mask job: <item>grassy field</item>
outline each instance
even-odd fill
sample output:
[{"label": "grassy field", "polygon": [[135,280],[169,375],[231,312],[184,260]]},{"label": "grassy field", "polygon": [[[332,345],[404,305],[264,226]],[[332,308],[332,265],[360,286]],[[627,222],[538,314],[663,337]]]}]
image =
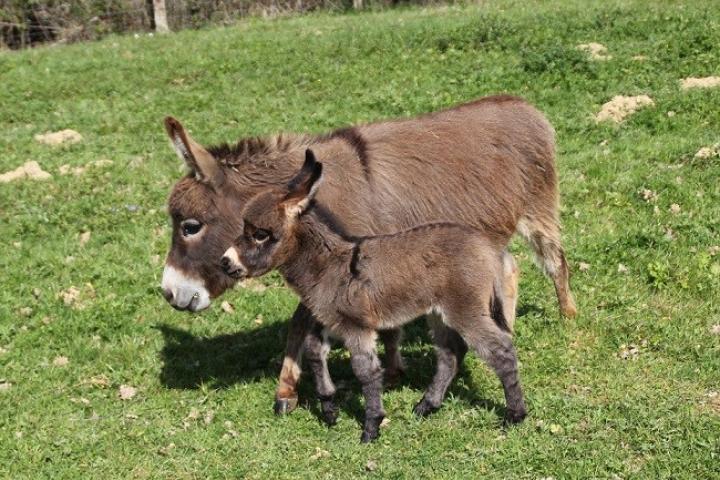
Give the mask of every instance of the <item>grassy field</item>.
[{"label": "grassy field", "polygon": [[[492,1],[488,5],[249,21],[228,28],[182,32],[163,37],[111,37],[99,42],[0,54],[0,173],[36,159],[53,179],[0,184],[0,476],[7,478],[478,478],[720,478],[720,157],[695,158],[698,149],[720,143],[720,88],[681,90],[680,78],[720,75],[720,9],[717,2],[540,2]],[[499,383],[476,357],[469,357],[442,410],[427,420],[415,420],[410,411],[433,373],[434,355],[422,324],[409,329],[404,349],[410,371],[403,384],[383,395],[390,422],[375,445],[358,444],[362,402],[344,350],[332,352],[331,371],[340,384],[341,419],[331,430],[319,421],[309,378],[304,379],[300,409],[284,419],[272,415],[272,400],[288,319],[297,301],[274,275],[253,291],[237,289],[224,296],[237,310],[231,315],[216,305],[197,316],[172,311],[157,290],[170,235],[164,201],[184,169],[169,147],[160,120],[169,113],[183,120],[198,140],[209,143],[283,130],[317,132],[346,124],[429,111],[495,92],[519,93],[545,111],[557,129],[565,241],[580,315],[571,321],[560,318],[551,284],[534,268],[524,245],[513,243],[522,271],[516,341],[530,414],[523,425],[503,431],[497,409],[504,401]],[[655,102],[619,123],[596,123],[593,116],[615,95],[649,95]],[[82,142],[53,148],[36,142],[33,135],[66,128],[82,133]],[[596,62],[575,47],[591,41],[605,44],[612,59]],[[136,389],[133,398],[120,399],[121,385]]]}]

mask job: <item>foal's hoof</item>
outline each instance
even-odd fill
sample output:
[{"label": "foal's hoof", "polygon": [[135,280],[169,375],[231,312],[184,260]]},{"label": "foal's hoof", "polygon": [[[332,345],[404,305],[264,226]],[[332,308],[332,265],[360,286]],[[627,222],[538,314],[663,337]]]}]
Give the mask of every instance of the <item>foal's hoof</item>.
[{"label": "foal's hoof", "polygon": [[298,402],[298,396],[287,398],[276,398],[274,406],[274,411],[276,415],[283,415],[288,414],[294,410],[297,406]]},{"label": "foal's hoof", "polygon": [[416,416],[421,417],[426,417],[431,414],[439,410],[439,407],[431,405],[423,396],[423,399],[414,407],[413,411]]},{"label": "foal's hoof", "polygon": [[332,396],[324,398],[320,398],[322,417],[325,424],[330,427],[336,425],[338,417],[338,409],[334,402],[334,398]]},{"label": "foal's hoof", "polygon": [[504,418],[504,424],[507,425],[517,424],[523,422],[527,415],[527,411],[525,410],[516,411],[512,410],[506,410]]},{"label": "foal's hoof", "polygon": [[362,434],[360,439],[361,443],[369,443],[375,440],[379,437],[380,433],[380,425],[385,416],[379,416],[381,417],[370,418],[365,420],[364,427]]},{"label": "foal's hoof", "polygon": [[337,410],[333,410],[331,411],[323,411],[322,414],[322,418],[324,423],[329,427],[335,426],[337,423],[338,416],[338,412]]}]

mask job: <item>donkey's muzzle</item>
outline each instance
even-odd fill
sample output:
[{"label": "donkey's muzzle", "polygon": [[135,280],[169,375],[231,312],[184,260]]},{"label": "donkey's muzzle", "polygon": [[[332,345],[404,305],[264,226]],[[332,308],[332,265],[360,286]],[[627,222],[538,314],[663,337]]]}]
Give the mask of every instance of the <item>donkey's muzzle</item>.
[{"label": "donkey's muzzle", "polygon": [[236,250],[231,247],[225,253],[221,259],[221,267],[226,274],[235,279],[241,279],[247,276],[248,271],[240,261]]},{"label": "donkey's muzzle", "polygon": [[163,296],[170,305],[177,310],[196,312],[208,308],[211,302],[209,293],[207,289],[204,285],[204,281],[199,278],[190,276],[175,267],[166,264],[163,275],[161,286]]},{"label": "donkey's muzzle", "polygon": [[171,289],[164,288],[162,291],[164,297],[169,304],[175,309],[181,311],[190,311],[192,312],[197,311],[205,307],[200,308],[201,304],[200,297],[197,293],[183,299],[183,295],[176,295]]}]

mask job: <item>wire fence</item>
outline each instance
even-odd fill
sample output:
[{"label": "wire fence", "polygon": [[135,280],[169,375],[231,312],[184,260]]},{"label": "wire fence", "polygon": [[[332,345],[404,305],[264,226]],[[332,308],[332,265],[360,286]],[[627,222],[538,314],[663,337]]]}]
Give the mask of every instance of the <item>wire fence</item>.
[{"label": "wire fence", "polygon": [[[155,30],[153,0],[0,0],[0,48],[21,49],[48,42],[72,42],[98,39],[110,33],[150,31]],[[338,11],[369,6],[375,8],[411,3],[426,4],[439,2],[437,0],[357,0],[165,0],[168,26],[172,30],[195,28],[210,24],[230,24],[245,16],[273,16],[321,9]]]}]

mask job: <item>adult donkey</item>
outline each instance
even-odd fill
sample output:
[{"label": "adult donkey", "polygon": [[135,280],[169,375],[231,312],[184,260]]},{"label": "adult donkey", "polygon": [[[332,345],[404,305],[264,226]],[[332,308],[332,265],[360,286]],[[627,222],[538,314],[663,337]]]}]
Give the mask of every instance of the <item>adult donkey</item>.
[{"label": "adult donkey", "polygon": [[[286,184],[303,163],[306,149],[311,148],[325,167],[325,182],[315,201],[332,210],[348,235],[361,236],[397,232],[419,224],[442,221],[464,223],[500,236],[506,244],[516,232],[528,242],[545,272],[553,279],[562,314],[572,316],[577,312],[569,287],[569,273],[560,238],[554,130],[543,114],[520,98],[503,95],[486,97],[454,108],[413,118],[388,121],[341,129],[326,135],[287,135],[242,139],[236,144],[204,148],[192,139],[177,120],[169,117],[164,122],[174,148],[190,169],[190,173],[176,184],[169,199],[169,213],[173,220],[172,243],[163,274],[162,286],[166,301],[179,310],[201,311],[236,281],[224,273],[220,260],[238,235],[238,213],[250,198],[270,185]],[[327,349],[308,310],[301,303],[291,319],[285,354],[276,394],[275,411],[282,414],[296,408],[301,356],[304,350],[322,400],[331,400],[335,390],[327,370]],[[397,349],[398,331],[388,331],[381,337],[386,345],[386,374],[392,377],[402,372],[402,362]],[[449,331],[437,347],[458,366],[467,348],[455,333]]]}]

